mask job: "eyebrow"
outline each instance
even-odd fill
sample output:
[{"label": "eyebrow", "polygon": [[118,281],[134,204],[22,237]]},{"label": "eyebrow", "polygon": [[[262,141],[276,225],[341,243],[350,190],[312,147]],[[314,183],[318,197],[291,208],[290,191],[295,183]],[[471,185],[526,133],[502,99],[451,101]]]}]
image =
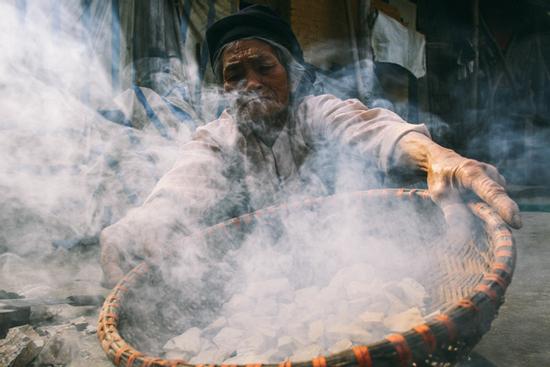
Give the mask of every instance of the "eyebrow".
[{"label": "eyebrow", "polygon": [[[261,54],[255,54],[247,56],[246,59],[250,61],[258,61],[269,60],[276,57],[273,55],[268,54],[264,53],[259,53]],[[242,59],[237,60],[239,61],[228,61],[226,64],[227,67],[233,65],[241,64],[242,63]]]}]

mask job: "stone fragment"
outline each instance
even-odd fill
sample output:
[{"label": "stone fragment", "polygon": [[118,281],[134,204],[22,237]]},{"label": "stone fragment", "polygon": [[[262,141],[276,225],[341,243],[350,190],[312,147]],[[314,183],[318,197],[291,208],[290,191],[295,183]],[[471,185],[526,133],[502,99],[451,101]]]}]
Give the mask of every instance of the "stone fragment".
[{"label": "stone fragment", "polygon": [[351,281],[345,287],[346,293],[348,297],[350,300],[362,297],[368,296],[372,291],[371,292],[371,287],[369,282],[365,282]]},{"label": "stone fragment", "polygon": [[409,306],[400,298],[396,296],[392,293],[389,292],[384,295],[388,304],[387,315],[394,315],[405,311],[409,309]]},{"label": "stone fragment", "polygon": [[384,317],[384,313],[380,312],[364,311],[366,312],[361,313],[359,317],[360,320],[366,323],[375,322],[380,322],[382,321]]},{"label": "stone fragment", "polygon": [[256,316],[264,317],[269,316],[273,316],[277,315],[278,311],[278,304],[276,300],[267,298],[269,299],[258,299],[258,300],[253,309],[253,314]]},{"label": "stone fragment", "polygon": [[250,310],[254,305],[254,301],[249,297],[245,295],[241,294],[234,295],[224,306],[225,311],[231,314],[232,313],[246,310]]},{"label": "stone fragment", "polygon": [[294,302],[295,302],[297,306],[306,306],[310,304],[311,304],[313,298],[316,298],[320,291],[320,288],[316,286],[311,286],[313,287],[309,287],[296,290],[294,294]]},{"label": "stone fragment", "polygon": [[44,341],[33,329],[29,324],[22,326],[11,328],[4,339],[0,339],[0,366],[11,367],[20,367],[27,366],[40,352],[44,346]]},{"label": "stone fragment", "polygon": [[309,360],[318,356],[321,354],[322,350],[321,346],[317,344],[311,344],[304,347],[300,348],[296,351],[293,354],[290,358],[293,361],[304,361]]},{"label": "stone fragment", "polygon": [[287,304],[281,304],[278,309],[278,313],[277,316],[279,320],[284,321],[280,323],[282,324],[286,323],[285,322],[285,321],[290,320],[295,314],[297,308],[295,304],[293,303],[289,303]]},{"label": "stone fragment", "polygon": [[423,305],[427,294],[425,288],[419,283],[415,280],[411,278],[405,278],[399,282],[405,296],[405,303],[410,307]]},{"label": "stone fragment", "polygon": [[251,364],[261,363],[260,358],[262,358],[261,356],[253,352],[241,354],[237,352],[237,354],[227,359],[222,363],[225,365],[231,365],[238,364],[242,365]]},{"label": "stone fragment", "polygon": [[353,343],[348,339],[342,339],[335,343],[329,347],[328,352],[332,354],[340,352],[348,349],[352,347]]},{"label": "stone fragment", "polygon": [[69,364],[79,356],[80,348],[80,338],[81,334],[70,324],[65,324],[51,329],[52,334],[47,340],[36,360],[36,364],[39,366],[63,366]]},{"label": "stone fragment", "polygon": [[82,317],[79,317],[70,321],[70,324],[74,326],[78,331],[84,331],[88,325],[88,322],[85,317],[81,316]]},{"label": "stone fragment", "polygon": [[376,278],[376,274],[373,268],[369,264],[363,263],[359,263],[346,267],[338,271],[332,279],[328,285],[332,288],[345,288],[345,285],[351,282],[370,282],[374,278]]},{"label": "stone fragment", "polygon": [[263,281],[253,282],[249,284],[246,290],[246,294],[249,296],[262,299],[263,298],[271,297],[275,298],[280,301],[291,301],[292,288],[287,278],[276,278]]},{"label": "stone fragment", "polygon": [[198,327],[194,327],[187,330],[182,334],[171,339],[163,346],[163,350],[168,354],[173,355],[179,355],[179,357],[185,360],[189,359],[193,356],[199,353],[201,349],[201,331]]},{"label": "stone fragment", "polygon": [[334,325],[329,325],[327,328],[326,334],[330,341],[337,341],[349,338],[352,342],[360,344],[367,344],[372,341],[373,337],[367,330],[361,327],[354,324],[336,324]]},{"label": "stone fragment", "polygon": [[288,356],[292,354],[301,344],[298,340],[291,336],[285,335],[286,336],[282,336],[277,339],[277,349],[286,356]]},{"label": "stone fragment", "polygon": [[262,318],[256,318],[254,325],[254,329],[259,333],[268,338],[276,338],[280,328],[276,325],[281,325],[275,318],[271,317],[264,317]]},{"label": "stone fragment", "polygon": [[228,326],[232,328],[239,329],[247,329],[254,325],[254,321],[256,318],[252,316],[249,312],[241,311],[243,312],[235,312],[228,316]]},{"label": "stone fragment", "polygon": [[284,355],[279,351],[275,348],[272,348],[262,353],[257,361],[257,362],[262,363],[274,363],[281,362],[287,357]]},{"label": "stone fragment", "polygon": [[306,345],[310,344],[309,342],[307,325],[303,323],[296,322],[292,322],[291,324],[287,326],[286,330],[287,330],[288,335],[290,335],[294,338],[302,345]]},{"label": "stone fragment", "polygon": [[223,349],[226,347],[235,345],[243,335],[243,331],[241,330],[229,327],[225,327],[213,338],[213,342],[215,343],[218,348]]},{"label": "stone fragment", "polygon": [[268,346],[269,340],[265,336],[255,333],[234,341],[233,345],[237,345],[236,352],[240,355],[249,355],[253,354],[257,355],[263,352]]},{"label": "stone fragment", "polygon": [[365,311],[359,315],[359,324],[363,327],[368,331],[372,333],[375,333],[384,327],[384,312],[379,312]]},{"label": "stone fragment", "polygon": [[203,349],[195,356],[188,361],[192,364],[221,364],[224,360],[228,359],[233,352],[229,352],[226,350],[220,349],[213,345],[208,348]]},{"label": "stone fragment", "polygon": [[371,304],[374,300],[372,296],[368,295],[369,296],[364,296],[349,300],[347,303],[348,307],[348,312],[352,315],[356,315],[361,313],[367,310],[370,310],[370,306]]},{"label": "stone fragment", "polygon": [[203,333],[208,334],[217,334],[221,329],[227,325],[227,321],[226,317],[221,316],[216,319],[208,325],[203,329]]},{"label": "stone fragment", "polygon": [[393,332],[402,332],[406,331],[415,326],[424,322],[424,320],[420,311],[417,307],[414,307],[400,313],[389,316],[384,319],[384,324],[386,328]]},{"label": "stone fragment", "polygon": [[320,341],[324,334],[325,328],[325,326],[323,320],[317,320],[310,323],[309,322],[308,329],[308,338],[311,343],[315,343]]}]

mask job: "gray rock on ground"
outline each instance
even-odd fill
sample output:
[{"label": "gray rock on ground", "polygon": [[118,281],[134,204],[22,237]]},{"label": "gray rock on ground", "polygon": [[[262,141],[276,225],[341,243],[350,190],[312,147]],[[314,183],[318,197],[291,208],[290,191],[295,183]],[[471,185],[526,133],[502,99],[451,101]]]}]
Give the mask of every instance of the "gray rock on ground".
[{"label": "gray rock on ground", "polygon": [[0,366],[11,367],[20,367],[27,366],[30,362],[34,360],[44,347],[44,339],[29,325],[23,325],[25,326],[14,327],[9,330],[7,335],[4,339],[0,339]]}]

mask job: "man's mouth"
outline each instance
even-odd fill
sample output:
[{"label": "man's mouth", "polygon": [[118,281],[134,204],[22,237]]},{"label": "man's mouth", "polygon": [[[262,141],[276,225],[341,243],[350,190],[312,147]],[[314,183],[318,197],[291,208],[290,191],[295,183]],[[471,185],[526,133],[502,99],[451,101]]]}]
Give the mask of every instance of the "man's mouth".
[{"label": "man's mouth", "polygon": [[273,98],[268,96],[255,96],[253,97],[249,97],[241,99],[240,101],[243,106],[253,102],[258,102],[262,103],[265,102],[269,102],[273,101]]}]

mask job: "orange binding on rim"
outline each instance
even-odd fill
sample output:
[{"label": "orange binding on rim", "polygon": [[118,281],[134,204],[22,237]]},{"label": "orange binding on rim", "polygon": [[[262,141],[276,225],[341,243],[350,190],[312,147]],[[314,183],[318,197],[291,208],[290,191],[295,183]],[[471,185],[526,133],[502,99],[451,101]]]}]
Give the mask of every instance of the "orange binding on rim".
[{"label": "orange binding on rim", "polygon": [[[503,302],[503,296],[511,280],[515,266],[516,250],[510,230],[496,213],[484,203],[474,203],[468,205],[484,226],[490,253],[488,271],[481,275],[479,282],[470,295],[455,303],[453,307],[404,333],[390,335],[385,340],[365,346],[355,346],[348,350],[326,356],[321,356],[309,361],[292,362],[287,360],[277,364],[261,364],[233,365],[237,367],[341,367],[351,366],[368,367],[380,365],[389,366],[431,365],[431,361],[439,357],[441,361],[453,360],[459,357],[456,351],[468,352],[488,329],[485,325],[489,325],[495,317],[499,307]],[[143,354],[124,341],[117,330],[120,308],[126,295],[149,271],[148,264],[140,263],[119,282],[106,299],[99,316],[97,335],[103,349],[116,366],[135,367],[139,366],[164,367],[187,366],[191,367],[206,366],[220,367],[225,365],[193,365],[181,360],[169,360]],[[343,194],[304,201],[302,207],[309,207],[327,200],[332,200],[347,197],[408,200],[431,203],[430,195],[425,190],[384,189]],[[216,227],[236,226],[253,222],[270,215],[277,209],[272,207],[216,225]],[[296,208],[301,205],[291,204],[287,208]],[[455,351],[453,355],[448,351]]]}]

